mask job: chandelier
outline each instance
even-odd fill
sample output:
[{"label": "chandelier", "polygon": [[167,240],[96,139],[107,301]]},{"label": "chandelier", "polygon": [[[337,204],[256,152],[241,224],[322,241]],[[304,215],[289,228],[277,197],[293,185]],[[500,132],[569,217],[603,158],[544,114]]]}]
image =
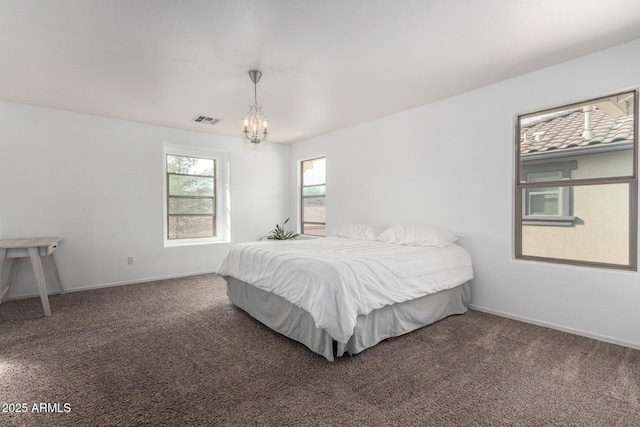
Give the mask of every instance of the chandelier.
[{"label": "chandelier", "polygon": [[267,118],[262,112],[262,108],[257,105],[257,84],[263,74],[257,70],[250,70],[248,73],[254,85],[254,105],[250,107],[249,111],[241,120],[244,138],[243,142],[252,144],[255,149],[260,145],[267,143],[268,131],[268,123]]}]

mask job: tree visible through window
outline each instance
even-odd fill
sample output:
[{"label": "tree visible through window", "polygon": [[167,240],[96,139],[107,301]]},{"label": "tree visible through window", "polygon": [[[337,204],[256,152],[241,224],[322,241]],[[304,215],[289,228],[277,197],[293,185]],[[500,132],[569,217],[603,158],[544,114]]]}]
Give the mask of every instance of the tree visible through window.
[{"label": "tree visible through window", "polygon": [[216,237],[216,229],[215,195],[216,163],[214,159],[174,155],[166,155],[167,187],[167,236],[169,240],[179,239]]},{"label": "tree visible through window", "polygon": [[637,170],[637,91],[632,91],[525,115],[518,116],[516,137],[515,234],[515,258],[584,265],[637,270],[637,205],[638,193]]},{"label": "tree visible through window", "polygon": [[302,179],[301,186],[301,234],[320,236],[325,236],[326,232],[326,157],[320,157],[314,159],[306,160],[301,162],[301,175]]}]

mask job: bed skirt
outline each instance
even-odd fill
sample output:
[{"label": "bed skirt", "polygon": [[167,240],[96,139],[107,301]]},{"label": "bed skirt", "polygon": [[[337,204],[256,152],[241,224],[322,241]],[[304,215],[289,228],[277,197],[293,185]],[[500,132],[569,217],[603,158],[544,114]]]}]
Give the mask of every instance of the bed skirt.
[{"label": "bed skirt", "polygon": [[471,299],[470,286],[468,282],[454,288],[445,290],[416,299],[383,307],[368,314],[358,316],[354,333],[346,344],[337,342],[334,350],[334,340],[325,330],[316,328],[314,320],[308,312],[279,296],[255,287],[233,277],[225,276],[228,296],[233,303],[257,320],[274,330],[305,345],[314,352],[320,354],[330,361],[347,353],[354,355],[372,346],[385,339],[405,334],[454,314],[461,314],[466,312]]}]

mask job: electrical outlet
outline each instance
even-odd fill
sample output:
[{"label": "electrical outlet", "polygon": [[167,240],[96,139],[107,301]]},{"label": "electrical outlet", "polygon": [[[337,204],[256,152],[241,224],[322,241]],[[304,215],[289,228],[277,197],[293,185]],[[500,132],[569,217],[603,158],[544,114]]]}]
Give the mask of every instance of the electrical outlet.
[{"label": "electrical outlet", "polygon": [[128,256],[127,259],[127,263],[131,265],[131,264],[135,264],[135,256]]}]

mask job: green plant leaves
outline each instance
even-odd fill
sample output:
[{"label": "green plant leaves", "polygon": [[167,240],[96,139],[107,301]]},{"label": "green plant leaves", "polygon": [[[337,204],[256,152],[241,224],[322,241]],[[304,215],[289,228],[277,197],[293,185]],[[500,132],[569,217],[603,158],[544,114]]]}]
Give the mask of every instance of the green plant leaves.
[{"label": "green plant leaves", "polygon": [[269,240],[288,240],[295,239],[300,235],[291,230],[285,230],[285,224],[291,219],[288,218],[280,224],[276,224],[275,228],[266,235],[259,239],[267,238]]}]

